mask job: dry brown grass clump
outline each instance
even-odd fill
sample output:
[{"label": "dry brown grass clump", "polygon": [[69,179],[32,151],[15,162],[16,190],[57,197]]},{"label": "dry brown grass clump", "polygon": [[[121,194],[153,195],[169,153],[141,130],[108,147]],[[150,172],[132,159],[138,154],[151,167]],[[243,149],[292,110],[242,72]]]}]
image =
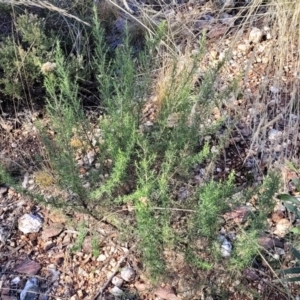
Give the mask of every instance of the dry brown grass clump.
[{"label": "dry brown grass clump", "polygon": [[[253,107],[264,106],[262,110],[256,110],[251,114],[253,119],[252,122],[253,135],[251,147],[256,153],[261,152],[270,166],[277,160],[279,166],[283,163],[286,158],[290,159],[298,154],[299,136],[299,102],[298,98],[299,90],[299,65],[300,61],[299,56],[299,41],[300,1],[292,1],[272,0],[265,4],[265,1],[259,0],[253,0],[245,17],[245,21],[241,26],[242,32],[249,32],[254,26],[262,29],[270,27],[270,39],[254,46],[254,50],[253,60],[247,71],[254,66],[256,52],[263,48],[262,55],[266,57],[267,64],[260,77],[260,85],[253,101]],[[271,132],[278,133],[278,137],[273,141],[270,138]],[[250,80],[244,84],[249,86]],[[246,71],[245,79],[248,75]]]},{"label": "dry brown grass clump", "polygon": [[51,3],[47,1],[39,1],[21,0],[17,1],[11,0],[1,0],[0,3],[3,4],[8,4],[14,6],[14,5],[18,6],[22,5],[23,6],[37,7],[45,9],[56,12],[65,16],[76,20],[84,24],[89,26],[90,24],[86,22],[85,22],[76,16],[69,13],[65,10],[59,7],[54,5]]},{"label": "dry brown grass clump", "polygon": [[51,176],[48,172],[44,171],[39,171],[35,173],[35,182],[40,186],[38,187],[44,188],[48,187],[54,184],[54,180],[53,176]]}]

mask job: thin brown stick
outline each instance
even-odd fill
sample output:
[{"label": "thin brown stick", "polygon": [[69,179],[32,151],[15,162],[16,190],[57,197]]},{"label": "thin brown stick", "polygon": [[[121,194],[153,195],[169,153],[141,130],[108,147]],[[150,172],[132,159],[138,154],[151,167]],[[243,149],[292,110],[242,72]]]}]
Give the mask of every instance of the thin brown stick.
[{"label": "thin brown stick", "polygon": [[[193,213],[191,212],[197,212],[196,210],[186,209],[175,208],[161,207],[149,207],[149,209],[156,210],[163,210],[176,211],[189,212]],[[121,210],[119,211],[125,211],[123,210],[127,211],[134,210],[137,208],[134,206],[129,206],[128,208],[124,208]]]}]

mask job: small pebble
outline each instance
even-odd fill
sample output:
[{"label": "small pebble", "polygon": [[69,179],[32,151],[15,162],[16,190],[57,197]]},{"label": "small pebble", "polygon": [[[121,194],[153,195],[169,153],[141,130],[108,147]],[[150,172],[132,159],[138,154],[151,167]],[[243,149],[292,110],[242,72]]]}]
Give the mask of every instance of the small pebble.
[{"label": "small pebble", "polygon": [[114,276],[112,279],[112,284],[118,287],[121,287],[123,283],[123,280],[117,276]]},{"label": "small pebble", "polygon": [[123,292],[119,287],[115,286],[110,290],[110,291],[112,295],[116,296],[117,297],[122,295],[123,293]]},{"label": "small pebble", "polygon": [[135,275],[135,270],[130,267],[126,267],[121,270],[121,275],[122,279],[123,279],[128,282],[132,281],[133,279],[134,281]]},{"label": "small pebble", "polygon": [[262,31],[258,28],[254,27],[250,32],[249,37],[249,41],[255,44],[259,43],[261,40],[263,35]]},{"label": "small pebble", "polygon": [[104,254],[100,254],[97,259],[97,261],[105,261],[106,260],[106,256]]}]

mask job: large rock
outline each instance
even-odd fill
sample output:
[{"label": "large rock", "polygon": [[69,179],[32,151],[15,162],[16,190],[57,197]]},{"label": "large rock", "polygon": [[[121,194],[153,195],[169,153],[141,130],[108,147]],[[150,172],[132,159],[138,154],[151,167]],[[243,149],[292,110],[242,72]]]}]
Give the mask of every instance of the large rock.
[{"label": "large rock", "polygon": [[37,216],[32,214],[24,214],[19,220],[18,222],[18,226],[19,230],[23,232],[25,234],[37,232],[41,229],[43,223],[40,217]]},{"label": "large rock", "polygon": [[249,37],[249,42],[252,42],[253,44],[257,44],[261,41],[263,36],[263,32],[258,28],[254,27],[250,32]]},{"label": "large rock", "polygon": [[124,267],[121,271],[121,272],[120,276],[121,274],[122,279],[128,282],[133,281],[135,277],[136,274],[135,273],[134,269],[133,269],[130,267]]},{"label": "large rock", "polygon": [[28,279],[25,286],[20,295],[20,300],[38,300],[39,298],[39,289],[38,282],[36,278],[32,278]]}]

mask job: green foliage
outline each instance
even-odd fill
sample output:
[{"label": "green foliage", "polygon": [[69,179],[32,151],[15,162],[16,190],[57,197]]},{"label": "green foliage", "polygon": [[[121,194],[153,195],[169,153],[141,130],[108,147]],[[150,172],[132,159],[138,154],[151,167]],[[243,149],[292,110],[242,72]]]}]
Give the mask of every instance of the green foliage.
[{"label": "green foliage", "polygon": [[78,227],[79,232],[76,240],[72,248],[71,249],[72,252],[76,252],[81,250],[82,247],[87,234],[87,231],[84,223],[80,223]]},{"label": "green foliage", "polygon": [[256,230],[253,230],[249,231],[242,231],[238,234],[237,238],[234,243],[233,257],[230,260],[230,268],[234,270],[242,270],[251,265],[251,263],[256,256],[258,255],[259,251],[259,246],[257,242],[258,232],[254,231]]},{"label": "green foliage", "polygon": [[[192,246],[196,237],[203,237],[209,241],[209,249],[217,253],[214,247],[220,227],[219,217],[230,208],[230,197],[234,191],[234,172],[224,182],[206,181],[197,185],[191,179],[194,167],[207,162],[213,162],[219,154],[211,152],[211,144],[202,142],[207,134],[215,134],[222,124],[223,120],[210,125],[206,122],[215,106],[219,106],[222,98],[228,96],[236,87],[236,81],[222,95],[215,92],[215,83],[222,64],[208,70],[202,77],[201,86],[195,86],[195,78],[199,70],[199,63],[205,51],[205,35],[200,42],[200,52],[185,59],[167,57],[168,75],[160,101],[160,106],[151,126],[144,128],[143,109],[155,87],[152,82],[160,65],[158,58],[160,51],[160,42],[165,30],[165,23],[158,25],[156,36],[146,36],[142,51],[137,54],[131,45],[130,32],[128,28],[122,44],[113,51],[107,46],[103,27],[94,8],[93,23],[91,35],[82,37],[92,46],[88,51],[93,66],[103,114],[96,125],[100,132],[100,137],[95,137],[84,112],[80,82],[90,80],[90,75],[83,67],[84,58],[81,52],[64,54],[63,42],[56,41],[53,49],[53,40],[49,41],[44,34],[42,21],[33,16],[21,17],[17,21],[24,26],[17,31],[22,40],[26,54],[23,62],[28,63],[28,69],[31,75],[40,74],[41,63],[48,59],[51,48],[51,69],[44,73],[44,86],[46,94],[46,105],[45,110],[49,121],[46,126],[40,123],[38,125],[42,141],[45,147],[45,157],[50,173],[61,190],[67,191],[70,199],[55,199],[59,205],[67,205],[90,214],[99,219],[107,216],[107,212],[113,212],[117,224],[123,224],[118,219],[117,206],[127,204],[133,207],[132,231],[135,235],[130,237],[138,240],[145,267],[156,280],[162,275],[166,267],[165,259],[163,253],[166,248],[175,249],[179,244],[186,243],[187,261],[195,267],[207,270],[213,268],[213,263],[200,258]],[[269,212],[271,199],[279,183],[273,178],[266,181],[264,188],[260,195],[260,209],[251,224],[253,230],[248,233],[250,239],[254,239],[265,217]],[[95,154],[95,160],[100,165],[98,169],[91,167],[87,174],[80,174],[76,159],[79,149],[82,157],[92,150]],[[233,258],[232,263],[241,267],[247,264],[255,251],[253,247],[244,251],[243,247],[248,241],[245,234],[238,238],[235,250],[236,256],[242,256],[242,262],[238,263]],[[82,224],[73,251],[78,251],[81,247],[87,232]],[[188,195],[186,200],[181,200],[176,193],[176,187],[187,186]],[[93,255],[97,256],[99,251],[96,239],[92,239]],[[180,234],[176,231],[176,227],[181,218],[187,220],[182,226]],[[32,24],[27,31],[24,24],[32,19]],[[16,47],[14,41],[8,39],[4,44],[11,42],[11,47]],[[123,187],[130,183],[130,188],[125,193]],[[177,210],[182,210],[182,215],[178,220]],[[85,181],[90,183],[89,189],[83,186]],[[12,78],[12,74],[6,73],[5,78]],[[21,92],[21,86],[13,91]],[[8,65],[4,65],[4,69],[8,71]],[[40,77],[32,77],[34,82]],[[38,25],[40,30],[34,31]],[[88,31],[81,31],[85,35]]]},{"label": "green foliage", "polygon": [[51,119],[51,127],[56,134],[54,139],[47,134],[46,129],[40,127],[42,139],[46,146],[48,158],[52,168],[57,175],[58,183],[62,188],[70,191],[84,208],[88,208],[85,202],[85,196],[86,192],[83,187],[75,160],[75,150],[70,143],[74,133],[80,136],[82,140],[89,142],[87,137],[88,125],[83,112],[81,102],[78,96],[78,87],[76,79],[71,78],[71,71],[57,42],[55,53],[55,60],[56,68],[51,72],[46,73],[44,83],[47,94],[46,105],[47,112]]},{"label": "green foliage", "polygon": [[91,242],[92,246],[92,252],[93,256],[97,258],[100,254],[99,245],[99,237],[95,236],[92,236]]},{"label": "green foliage", "polygon": [[[154,125],[145,131],[141,119],[144,101],[149,95],[152,83],[151,73],[156,67],[154,54],[164,30],[163,23],[158,29],[157,37],[147,37],[143,50],[136,56],[130,44],[129,31],[121,46],[112,54],[105,42],[103,30],[95,12],[92,36],[94,43],[93,56],[100,95],[105,114],[99,121],[99,127],[101,131],[101,140],[97,145],[100,149],[97,159],[101,166],[98,174],[102,175],[102,179],[89,181],[92,185],[89,193],[84,189],[75,160],[75,149],[69,144],[75,132],[85,144],[91,146],[86,134],[88,130],[78,91],[77,77],[72,75],[73,68],[65,58],[58,42],[55,51],[55,70],[46,73],[44,83],[47,94],[47,112],[51,119],[50,127],[56,134],[51,137],[42,129],[42,135],[47,151],[49,161],[59,185],[76,195],[74,205],[81,206],[94,216],[100,215],[105,209],[110,210],[117,204],[130,202],[135,208],[136,227],[145,266],[155,279],[166,269],[163,254],[164,247],[174,247],[180,240],[171,226],[175,214],[169,212],[183,203],[176,203],[176,197],[172,193],[173,184],[179,185],[187,181],[194,166],[217,156],[211,154],[209,144],[202,145],[199,152],[199,141],[204,133],[199,129],[218,100],[214,92],[214,81],[221,66],[209,71],[204,77],[204,85],[195,89],[193,81],[198,68],[198,62],[204,52],[204,40],[201,41],[199,55],[193,57],[184,64],[174,58],[170,72],[170,80],[161,100],[161,106]],[[218,230],[217,218],[228,208],[225,199],[232,193],[234,176],[232,173],[224,184],[211,181],[203,186],[193,187],[190,199],[184,207],[196,209],[187,233],[189,241],[199,234],[214,240]],[[128,181],[135,182],[131,193],[125,194],[120,187]],[[206,269],[210,267],[209,263],[192,258],[193,264]],[[170,125],[170,116],[178,116],[174,124]],[[210,134],[217,130],[217,126],[210,130]]]},{"label": "green foliage", "polygon": [[288,194],[281,194],[277,196],[278,198],[279,199],[283,201],[285,206],[288,211],[294,214],[299,220],[300,216],[299,207],[300,202],[298,198],[295,197]]},{"label": "green foliage", "polygon": [[193,266],[202,270],[210,270],[213,268],[213,264],[205,261],[198,256],[191,248],[188,248],[186,252],[186,260]]},{"label": "green foliage", "polygon": [[7,171],[4,167],[0,165],[0,184],[4,184],[5,183],[11,186],[15,186],[16,184],[15,180],[13,178]]},{"label": "green foliage", "polygon": [[269,173],[264,180],[263,184],[256,190],[258,199],[257,202],[257,213],[253,216],[252,220],[249,225],[254,230],[262,230],[266,227],[267,223],[267,218],[271,213],[273,209],[274,205],[274,195],[278,192],[279,188],[280,181],[278,176],[273,173]]},{"label": "green foliage", "polygon": [[0,66],[1,70],[0,85],[0,90],[4,95],[8,96],[12,99],[16,99],[21,100],[22,97],[26,97],[25,93],[30,93],[34,84],[41,81],[41,65],[51,59],[51,52],[54,43],[54,39],[46,33],[44,20],[40,19],[37,15],[30,14],[25,11],[25,14],[18,16],[15,23],[15,33],[13,37],[5,37],[0,45]]},{"label": "green foliage", "polygon": [[232,194],[233,189],[234,185],[234,173],[231,173],[228,179],[225,183],[219,183],[212,181],[208,183],[199,191],[198,196],[199,197],[197,211],[195,214],[194,219],[192,223],[192,228],[193,234],[200,234],[206,237],[212,238],[212,237],[216,236],[219,225],[218,218],[221,214],[225,212],[228,208],[229,203],[226,202],[225,199]]},{"label": "green foliage", "polygon": [[141,240],[141,248],[145,265],[148,271],[154,279],[158,279],[160,275],[162,275],[165,269],[165,265],[164,261],[162,257],[163,244],[162,237],[162,230],[159,223],[156,220],[155,216],[151,210],[146,204],[136,202],[137,206],[136,214],[137,224],[137,229],[139,236]]}]

